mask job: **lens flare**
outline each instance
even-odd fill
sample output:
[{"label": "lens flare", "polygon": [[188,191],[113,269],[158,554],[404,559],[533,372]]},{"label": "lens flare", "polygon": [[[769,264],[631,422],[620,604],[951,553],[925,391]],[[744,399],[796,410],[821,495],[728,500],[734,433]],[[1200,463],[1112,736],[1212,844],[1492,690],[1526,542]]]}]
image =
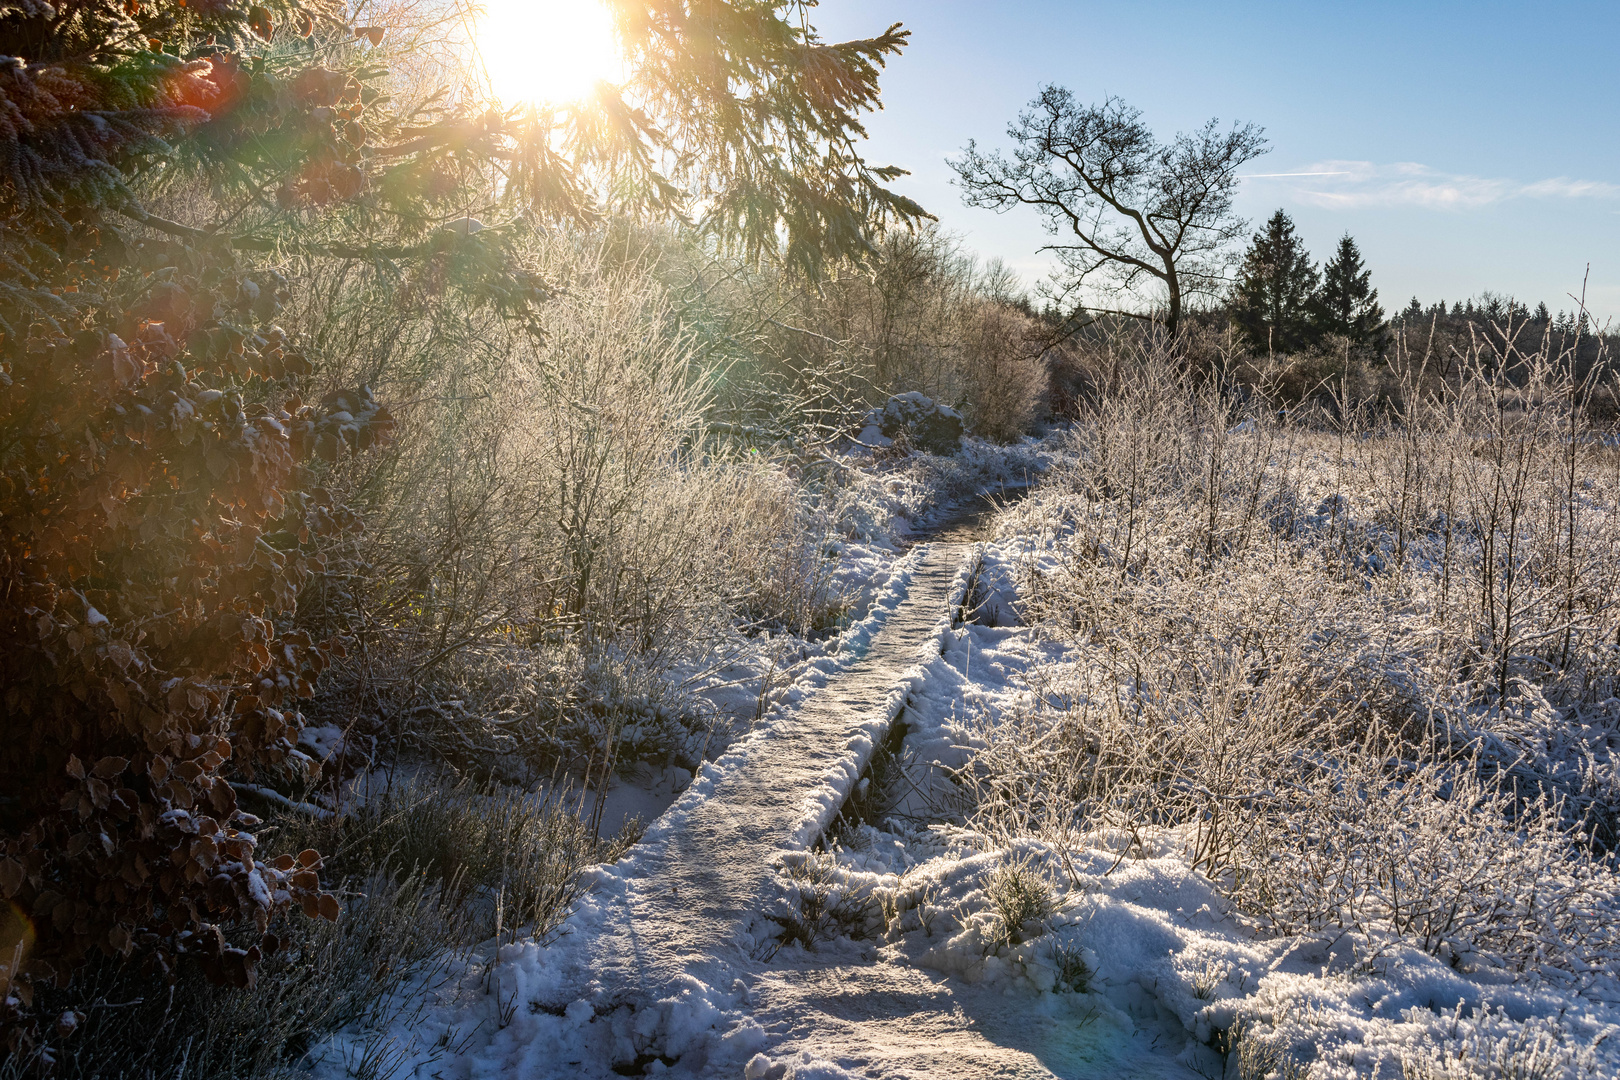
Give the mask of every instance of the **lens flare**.
[{"label": "lens flare", "polygon": [[622,80],[622,63],[608,9],[597,0],[488,0],[476,28],[477,50],[494,92],[503,105],[536,104],[563,104],[588,94],[598,81],[617,82]]}]

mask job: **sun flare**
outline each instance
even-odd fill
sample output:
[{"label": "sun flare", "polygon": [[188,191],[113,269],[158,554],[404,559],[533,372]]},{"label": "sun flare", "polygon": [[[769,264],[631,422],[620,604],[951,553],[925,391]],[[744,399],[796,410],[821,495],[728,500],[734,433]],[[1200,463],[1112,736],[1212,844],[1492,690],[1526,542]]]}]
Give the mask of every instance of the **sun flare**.
[{"label": "sun flare", "polygon": [[564,103],[586,95],[598,81],[619,82],[622,77],[622,63],[609,11],[599,0],[487,0],[477,27],[477,47],[495,95],[506,106],[528,103]]}]

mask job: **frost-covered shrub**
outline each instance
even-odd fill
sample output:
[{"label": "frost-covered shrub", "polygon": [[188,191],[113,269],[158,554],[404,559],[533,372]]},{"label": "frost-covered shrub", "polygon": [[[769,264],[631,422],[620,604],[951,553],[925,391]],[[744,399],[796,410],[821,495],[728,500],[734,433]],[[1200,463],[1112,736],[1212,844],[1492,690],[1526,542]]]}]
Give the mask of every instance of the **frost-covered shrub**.
[{"label": "frost-covered shrub", "polygon": [[559,313],[544,345],[512,357],[517,427],[502,443],[503,468],[525,527],[515,539],[516,559],[504,582],[525,621],[620,642],[645,653],[671,651],[703,624],[723,625],[734,619],[799,629],[828,601],[816,541],[796,484],[775,464],[745,460],[703,440],[714,374],[698,363],[682,335],[668,331],[669,301],[649,275],[633,266],[609,270],[595,251],[566,249],[551,256],[578,282],[566,311]]},{"label": "frost-covered shrub", "polygon": [[1308,1080],[1310,1073],[1308,1068],[1299,1064],[1276,1039],[1260,1036],[1240,1019],[1217,1040],[1217,1045],[1223,1049],[1237,1080]]},{"label": "frost-covered shrub", "polygon": [[[534,241],[531,258],[568,293],[547,311],[545,338],[530,338],[503,324],[472,320],[458,334],[408,319],[396,330],[431,359],[406,372],[399,357],[375,356],[409,384],[399,450],[346,470],[334,486],[364,495],[376,508],[352,556],[373,571],[363,578],[332,575],[312,583],[301,610],[312,627],[345,629],[363,644],[335,667],[320,708],[345,726],[355,720],[482,767],[509,734],[531,747],[564,727],[636,729],[653,757],[685,754],[673,711],[622,709],[627,699],[662,696],[640,684],[661,678],[748,632],[797,633],[835,621],[845,604],[821,544],[831,526],[782,458],[743,452],[709,427],[716,371],[698,359],[655,272],[635,259],[611,255],[609,238],[560,231]],[[623,672],[624,679],[554,679],[558,669]],[[596,704],[601,722],[572,723]]]},{"label": "frost-covered shrub", "polygon": [[1590,429],[1578,385],[1555,356],[1519,357],[1513,384],[1488,354],[1456,358],[1461,376],[1435,396],[1412,395],[1401,413],[1375,417],[1345,404],[1335,415],[1279,417],[1262,399],[1227,397],[1148,341],[1075,428],[1069,449],[1034,496],[1005,514],[1000,531],[1018,559],[1023,614],[1080,651],[1076,669],[1038,688],[1027,708],[967,726],[976,753],[959,775],[972,827],[1004,839],[1032,835],[1060,845],[1107,838],[1124,857],[1167,835],[1240,906],[1281,932],[1346,931],[1364,960],[1400,941],[1469,968],[1489,966],[1589,987],[1620,959],[1613,923],[1620,900],[1613,855],[1620,802],[1620,571],[1620,461]]},{"label": "frost-covered shrub", "polygon": [[[283,825],[281,841],[321,842],[339,855],[333,868],[356,878],[382,872],[402,879],[420,871],[445,892],[451,902],[467,907],[474,941],[496,933],[494,904],[486,900],[500,892],[505,928],[527,927],[541,941],[552,934],[582,891],[578,872],[607,852],[607,846],[561,797],[544,797],[514,787],[480,786],[464,780],[403,779],[344,813],[316,819],[293,818]],[[476,895],[484,895],[486,902],[468,902]]]},{"label": "frost-covered shrub", "polygon": [[434,700],[410,706],[411,724],[403,734],[407,748],[476,775],[493,776],[531,786],[563,772],[581,776],[589,785],[642,761],[696,769],[719,721],[715,708],[638,654],[596,645],[530,646],[498,643],[465,648],[442,664],[428,690]]},{"label": "frost-covered shrub", "polygon": [[1355,598],[1335,589],[1300,592],[1288,576],[1257,571],[1234,574],[1241,598],[1214,611],[1204,609],[1219,586],[1202,578],[1123,584],[1112,574],[1066,574],[1063,579],[1071,594],[1064,631],[1088,642],[1085,674],[1047,685],[1032,708],[969,724],[980,749],[961,780],[976,793],[978,825],[1006,836],[1033,834],[1052,839],[1098,828],[1139,830],[1187,822],[1193,864],[1213,874],[1225,870],[1249,827],[1244,811],[1281,776],[1324,749],[1353,745],[1366,725],[1400,702],[1379,668],[1391,658],[1369,645]]},{"label": "frost-covered shrub", "polygon": [[1231,894],[1240,905],[1266,916],[1276,930],[1293,933],[1333,928],[1354,931],[1373,946],[1389,936],[1464,965],[1501,964],[1516,972],[1565,972],[1581,984],[1620,963],[1620,935],[1614,924],[1620,906],[1620,884],[1610,867],[1592,858],[1545,799],[1517,806],[1511,791],[1480,779],[1472,762],[1390,769],[1388,758],[1358,753],[1306,774],[1291,774],[1277,795],[1255,806],[1256,824],[1234,855]]},{"label": "frost-covered shrub", "polygon": [[809,291],[782,280],[766,280],[750,303],[775,314],[764,331],[752,314],[736,330],[757,336],[757,351],[742,363],[761,366],[776,395],[810,397],[823,413],[846,410],[849,423],[890,395],[915,391],[960,410],[970,429],[985,438],[1008,443],[1026,433],[1039,413],[1054,353],[1052,326],[1023,309],[1015,276],[997,262],[983,267],[962,253],[960,244],[934,228],[890,232],[861,272],[842,274]]},{"label": "frost-covered shrub", "polygon": [[863,937],[880,930],[884,922],[883,906],[867,884],[852,880],[833,857],[811,853],[787,857],[782,869],[783,894],[765,910],[765,916],[780,927],[779,945],[794,944],[814,952],[819,944],[841,937]]},{"label": "frost-covered shrub", "polygon": [[1449,1029],[1438,1041],[1420,1043],[1401,1059],[1405,1080],[1558,1080],[1562,1077],[1596,1075],[1597,1067],[1592,1049],[1571,1045],[1568,1032],[1556,1020],[1534,1018],[1521,1024],[1511,1021],[1503,1011],[1464,1019],[1461,1005],[1447,1018]]}]

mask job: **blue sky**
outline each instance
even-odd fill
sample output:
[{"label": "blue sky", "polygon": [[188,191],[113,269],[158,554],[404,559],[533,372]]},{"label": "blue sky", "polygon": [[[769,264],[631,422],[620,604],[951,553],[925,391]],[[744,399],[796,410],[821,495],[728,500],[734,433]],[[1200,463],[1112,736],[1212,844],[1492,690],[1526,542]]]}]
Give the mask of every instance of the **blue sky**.
[{"label": "blue sky", "polygon": [[1319,261],[1346,230],[1357,238],[1387,309],[1401,308],[1409,298],[1457,300],[1489,290],[1570,309],[1589,262],[1588,306],[1601,316],[1620,316],[1620,0],[1603,3],[1237,3],[902,0],[824,0],[813,18],[828,38],[867,36],[898,20],[913,31],[912,45],[884,76],[885,110],[871,119],[870,158],[913,170],[902,186],[981,256],[1002,258],[1032,283],[1045,274],[1044,235],[1033,212],[1019,208],[1005,215],[963,208],[944,161],[974,137],[985,147],[1005,145],[1005,126],[1045,81],[1066,86],[1085,102],[1116,94],[1138,107],[1161,139],[1214,117],[1262,124],[1273,151],[1242,170],[1247,173],[1327,172],[1339,175],[1257,177],[1243,181],[1238,208],[1255,221],[1283,206]]}]

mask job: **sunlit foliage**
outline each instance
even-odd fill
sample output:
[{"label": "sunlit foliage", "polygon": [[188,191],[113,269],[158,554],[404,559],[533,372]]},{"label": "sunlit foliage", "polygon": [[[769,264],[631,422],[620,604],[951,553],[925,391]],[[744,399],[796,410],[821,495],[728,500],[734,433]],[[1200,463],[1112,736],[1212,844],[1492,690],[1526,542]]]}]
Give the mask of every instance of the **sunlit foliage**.
[{"label": "sunlit foliage", "polygon": [[342,644],[290,630],[297,593],[332,555],[324,540],[362,526],[320,486],[321,466],[392,435],[392,417],[366,387],[314,394],[322,358],[275,322],[293,287],[280,271],[305,260],[366,263],[425,293],[448,291],[539,333],[552,288],[523,263],[523,238],[536,228],[630,211],[687,221],[737,249],[815,275],[829,260],[861,256],[886,222],[918,220],[922,210],[883,186],[900,172],[867,165],[857,151],[861,112],[876,107],[878,70],[906,41],[898,26],[871,40],[833,46],[817,39],[803,3],[622,3],[613,8],[631,77],[566,107],[495,109],[466,72],[422,61],[424,40],[455,43],[451,16],[428,5],[359,9],[385,17],[356,26],[351,8],[324,0],[59,0],[1,0],[0,123],[0,785],[1,1017],[14,1051],[41,1035],[21,1020],[41,979],[63,983],[91,952],[146,957],[165,969],[193,954],[216,979],[251,985],[273,915],[292,904],[331,918],[338,905],[320,890],[316,852],[266,865],[225,774],[300,770],[298,702]]}]

